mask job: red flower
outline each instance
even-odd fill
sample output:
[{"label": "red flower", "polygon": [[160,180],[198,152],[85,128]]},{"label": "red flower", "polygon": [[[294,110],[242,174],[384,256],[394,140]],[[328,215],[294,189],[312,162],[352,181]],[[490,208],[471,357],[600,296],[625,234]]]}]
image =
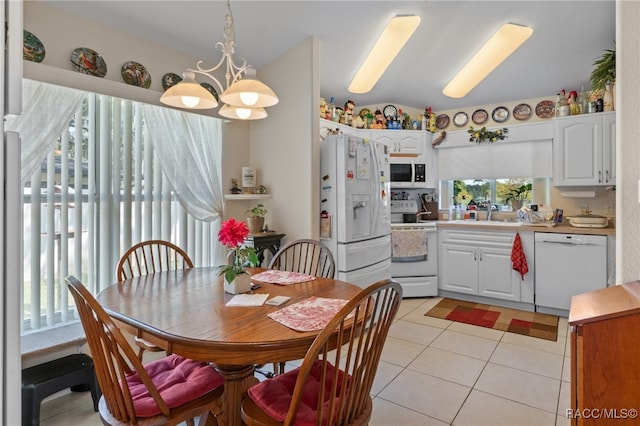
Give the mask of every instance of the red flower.
[{"label": "red flower", "polygon": [[230,248],[235,248],[242,244],[249,233],[248,227],[245,222],[236,221],[234,218],[230,218],[222,224],[222,226],[218,234],[219,241],[224,245]]}]

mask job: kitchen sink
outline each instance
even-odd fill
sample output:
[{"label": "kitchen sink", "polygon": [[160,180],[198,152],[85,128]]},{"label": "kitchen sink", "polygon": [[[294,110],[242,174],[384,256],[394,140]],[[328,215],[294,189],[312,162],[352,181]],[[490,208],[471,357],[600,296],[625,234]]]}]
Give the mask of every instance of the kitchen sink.
[{"label": "kitchen sink", "polygon": [[489,221],[485,220],[476,220],[478,221],[470,220],[455,220],[448,223],[469,225],[470,226],[494,226],[498,227],[505,226],[509,227],[520,226],[524,223],[521,222],[510,222],[493,220]]}]

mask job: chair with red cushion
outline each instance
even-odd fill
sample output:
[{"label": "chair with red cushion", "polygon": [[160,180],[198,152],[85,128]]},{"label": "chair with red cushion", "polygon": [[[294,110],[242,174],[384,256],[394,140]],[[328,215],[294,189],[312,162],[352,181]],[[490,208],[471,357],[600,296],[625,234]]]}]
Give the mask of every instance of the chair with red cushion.
[{"label": "chair with red cushion", "polygon": [[[135,277],[162,271],[193,268],[193,262],[185,251],[178,246],[168,241],[160,240],[149,240],[140,242],[132,246],[124,253],[119,262],[116,269],[117,280],[120,281]],[[163,350],[138,336],[135,336],[135,342],[139,349],[138,356],[141,361],[145,350],[152,352],[158,352]]]},{"label": "chair with red cushion", "polygon": [[242,404],[242,420],[247,426],[262,425],[366,425],[370,421],[373,405],[370,393],[388,331],[399,308],[402,296],[401,286],[393,280],[382,280],[364,289],[341,309],[314,340],[299,368],[263,381],[249,388]]},{"label": "chair with red cushion", "polygon": [[80,281],[72,276],[66,278],[68,288],[74,298],[77,310],[87,337],[87,342],[93,359],[96,375],[103,395],[98,405],[102,422],[107,425],[136,424],[168,424],[175,425],[182,422],[193,425],[193,419],[197,417],[213,416],[211,420],[222,413],[222,398],[224,387],[224,379],[216,370],[206,363],[192,360],[176,355],[171,355],[143,365],[120,330],[99,303]]}]

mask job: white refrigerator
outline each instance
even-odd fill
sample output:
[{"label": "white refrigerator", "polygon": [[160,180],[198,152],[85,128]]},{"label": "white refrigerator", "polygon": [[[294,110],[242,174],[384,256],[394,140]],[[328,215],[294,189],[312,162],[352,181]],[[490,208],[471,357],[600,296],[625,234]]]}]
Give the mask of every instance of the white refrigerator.
[{"label": "white refrigerator", "polygon": [[359,137],[346,135],[328,135],[321,145],[320,181],[321,189],[320,193],[321,223],[320,237],[333,253],[336,264],[336,278],[364,287],[391,276],[391,246],[389,160],[388,147],[384,144]]}]

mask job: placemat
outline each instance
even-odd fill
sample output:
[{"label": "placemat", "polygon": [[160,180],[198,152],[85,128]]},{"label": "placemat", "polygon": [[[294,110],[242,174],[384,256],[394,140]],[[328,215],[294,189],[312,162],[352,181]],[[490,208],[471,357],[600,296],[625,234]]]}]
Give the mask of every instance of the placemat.
[{"label": "placemat", "polygon": [[285,307],[277,311],[268,314],[268,317],[292,329],[304,332],[322,330],[326,325],[335,315],[348,301],[344,299],[335,299],[312,296],[300,302]]},{"label": "placemat", "polygon": [[317,277],[306,274],[280,270],[267,270],[251,276],[252,280],[283,285],[287,285],[304,282],[315,280]]}]

